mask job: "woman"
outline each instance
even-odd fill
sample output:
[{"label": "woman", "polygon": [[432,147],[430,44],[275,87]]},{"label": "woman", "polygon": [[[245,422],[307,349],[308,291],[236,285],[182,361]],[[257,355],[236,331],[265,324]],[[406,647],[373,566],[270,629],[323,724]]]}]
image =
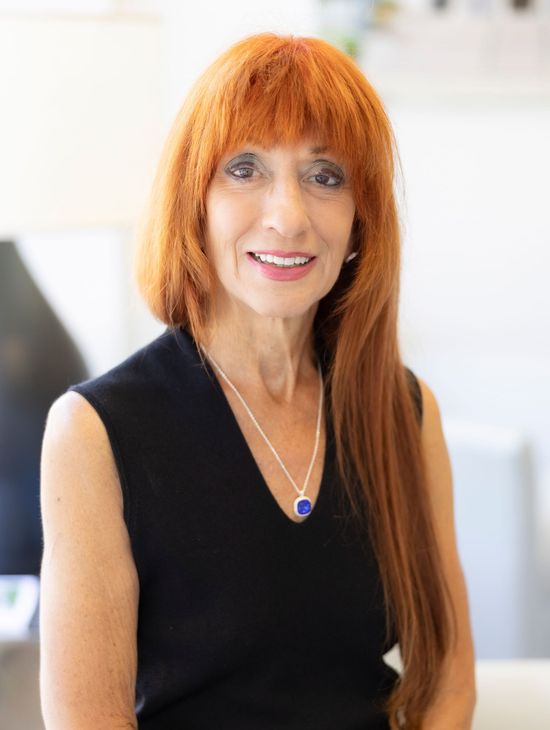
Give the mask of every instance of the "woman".
[{"label": "woman", "polygon": [[[41,693],[47,730],[100,728],[379,729],[454,730],[469,728],[475,699],[472,644],[465,587],[455,543],[450,469],[435,396],[401,361],[397,337],[400,241],[393,187],[395,145],[389,121],[372,87],[349,57],[319,39],[259,34],[236,43],[202,74],[181,109],[161,159],[150,210],[142,232],[136,270],[141,290],[153,314],[168,326],[163,334],[102,376],[70,387],[51,407],[44,435],[41,484],[44,533],[41,615],[42,644]],[[381,658],[398,640],[403,662],[401,679]]]}]

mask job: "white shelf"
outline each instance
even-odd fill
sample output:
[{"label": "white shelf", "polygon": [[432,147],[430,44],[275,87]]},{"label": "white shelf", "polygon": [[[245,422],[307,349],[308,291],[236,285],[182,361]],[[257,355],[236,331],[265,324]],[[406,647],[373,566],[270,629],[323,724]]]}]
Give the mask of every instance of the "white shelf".
[{"label": "white shelf", "polygon": [[389,100],[425,101],[429,100],[442,101],[481,100],[488,102],[512,100],[550,103],[550,20],[532,13],[472,17],[455,14],[428,15],[401,13],[384,28],[370,28],[365,35],[364,48],[358,61],[365,74],[382,96]]}]

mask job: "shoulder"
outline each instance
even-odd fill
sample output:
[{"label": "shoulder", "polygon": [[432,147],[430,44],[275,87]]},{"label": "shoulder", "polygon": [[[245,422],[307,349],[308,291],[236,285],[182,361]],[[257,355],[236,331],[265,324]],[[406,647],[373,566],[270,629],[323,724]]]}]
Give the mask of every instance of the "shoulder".
[{"label": "shoulder", "polygon": [[432,438],[442,429],[440,409],[435,395],[433,391],[428,385],[425,380],[416,375],[409,367],[405,366],[405,372],[409,383],[410,391],[416,407],[418,417],[422,427],[423,439]]},{"label": "shoulder", "polygon": [[420,391],[422,402],[424,419],[422,424],[426,426],[426,431],[433,430],[434,426],[437,422],[441,423],[441,415],[439,405],[435,393],[425,380],[417,376],[416,378]]},{"label": "shoulder", "polygon": [[444,435],[440,409],[436,396],[431,388],[424,379],[415,374],[411,369],[405,366],[405,370],[421,428],[421,440],[423,453],[431,482],[441,483],[443,477],[448,476],[444,473],[448,468],[448,455]]},{"label": "shoulder", "polygon": [[433,390],[422,378],[418,378],[419,386],[422,394],[423,408],[423,415],[421,431],[421,444],[426,470],[427,487],[434,511],[435,518],[444,532],[449,536],[454,533],[453,514],[453,487],[451,463],[444,433],[441,413],[437,398]]},{"label": "shoulder", "polygon": [[414,403],[417,419],[420,425],[422,423],[423,417],[423,398],[419,380],[413,371],[405,365],[405,374],[407,378],[410,393]]},{"label": "shoulder", "polygon": [[45,433],[50,439],[55,441],[59,440],[70,441],[74,447],[75,443],[86,442],[91,438],[95,441],[101,441],[103,437],[106,437],[104,425],[96,410],[88,400],[77,391],[68,390],[56,398],[49,408],[46,421]]},{"label": "shoulder", "polygon": [[53,478],[42,478],[43,497],[47,496],[44,492],[55,485],[55,492],[66,486],[69,493],[82,481],[82,475],[86,473],[94,478],[94,491],[86,497],[92,500],[99,497],[103,500],[107,499],[114,506],[121,507],[121,496],[118,474],[106,428],[96,409],[79,392],[67,391],[56,399],[50,407],[47,416],[42,445],[42,474]]},{"label": "shoulder", "polygon": [[[129,556],[129,537],[124,515],[125,506],[120,476],[107,431],[96,410],[79,393],[67,392],[57,398],[49,409],[42,443],[40,473],[40,499],[44,541],[44,560],[52,559],[54,549],[59,558],[72,566],[77,552],[82,560],[97,559],[105,566],[112,556]],[[120,568],[129,574],[133,569],[129,558],[120,562]]]},{"label": "shoulder", "polygon": [[425,454],[432,457],[445,446],[441,413],[438,401],[434,392],[430,386],[421,378],[417,376],[422,402],[422,413],[423,413],[421,433]]}]

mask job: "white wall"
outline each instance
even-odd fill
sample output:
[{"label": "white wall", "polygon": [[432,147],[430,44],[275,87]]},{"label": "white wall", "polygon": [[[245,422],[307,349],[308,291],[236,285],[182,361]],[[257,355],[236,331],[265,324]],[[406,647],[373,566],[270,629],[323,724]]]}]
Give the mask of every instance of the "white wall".
[{"label": "white wall", "polygon": [[290,32],[303,35],[312,34],[315,29],[315,0],[277,0],[235,0],[223,4],[215,0],[205,0],[192,6],[175,0],[162,0],[150,4],[156,7],[161,6],[168,25],[170,57],[169,73],[171,92],[171,105],[174,113],[196,76],[228,46],[243,36],[263,31]]},{"label": "white wall", "polygon": [[534,445],[538,507],[534,513],[539,527],[546,523],[546,541],[539,544],[541,552],[550,555],[550,377],[550,227],[548,223],[548,171],[550,167],[550,102],[519,105],[512,100],[497,105],[474,102],[424,107],[395,103],[390,108],[400,147],[407,189],[405,256],[401,318],[405,351],[410,361],[434,388],[445,417],[516,428]]},{"label": "white wall", "polygon": [[[400,326],[404,359],[435,390],[445,423],[464,422],[512,431],[528,444],[534,467],[533,537],[540,558],[550,554],[550,296],[547,281],[550,271],[547,174],[550,167],[550,100],[544,97],[521,101],[513,97],[495,102],[479,96],[442,100],[385,94],[380,87],[396,132],[403,165],[407,200],[403,207],[404,259]],[[314,2],[242,0],[231,3],[203,2],[193,6],[171,0],[135,4],[161,13],[166,22],[169,89],[163,112],[167,128],[192,81],[227,44],[246,34],[266,29],[305,34],[315,33]],[[123,307],[128,288],[124,272],[129,270],[129,244],[109,245],[109,233],[101,245],[82,236],[81,257],[93,249],[106,266],[109,259],[115,265],[81,281],[77,300],[74,281],[68,286],[61,268],[53,271],[44,252],[34,255],[32,249],[47,241],[22,241],[23,247],[45,289],[51,291],[57,308],[80,338],[97,373],[150,339],[163,328],[134,300],[117,325],[108,314],[115,306]],[[546,626],[546,607],[550,592],[550,565],[537,562],[540,626]],[[102,296],[98,295],[93,279],[102,278]],[[64,243],[57,242],[56,256],[61,260]],[[550,654],[550,636],[540,648]],[[126,338],[120,339],[121,321]]]}]

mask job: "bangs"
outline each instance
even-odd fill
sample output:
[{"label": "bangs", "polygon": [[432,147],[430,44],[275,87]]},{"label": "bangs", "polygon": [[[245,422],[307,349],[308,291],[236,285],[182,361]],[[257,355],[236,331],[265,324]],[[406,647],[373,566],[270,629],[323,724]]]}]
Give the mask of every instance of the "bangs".
[{"label": "bangs", "polygon": [[328,78],[329,70],[310,68],[311,60],[306,47],[291,55],[288,48],[283,48],[281,53],[263,67],[254,70],[229,96],[231,104],[226,117],[229,123],[224,135],[227,145],[238,145],[247,140],[265,147],[298,143],[306,137],[328,146],[336,153],[350,158],[351,141],[345,131],[348,125],[349,113],[342,101],[342,89],[337,89],[333,79]]},{"label": "bangs", "polygon": [[367,82],[353,61],[342,52],[320,39],[283,37],[266,33],[254,36],[236,44],[217,60],[208,77],[209,83],[201,89],[203,116],[203,140],[214,154],[212,162],[216,163],[227,150],[248,143],[266,147],[298,143],[306,139],[328,148],[343,161],[355,183],[369,175],[369,168],[374,169],[374,159],[379,155],[369,153],[373,141],[369,121],[374,116],[370,104]]}]

